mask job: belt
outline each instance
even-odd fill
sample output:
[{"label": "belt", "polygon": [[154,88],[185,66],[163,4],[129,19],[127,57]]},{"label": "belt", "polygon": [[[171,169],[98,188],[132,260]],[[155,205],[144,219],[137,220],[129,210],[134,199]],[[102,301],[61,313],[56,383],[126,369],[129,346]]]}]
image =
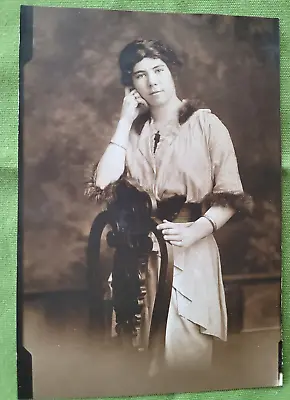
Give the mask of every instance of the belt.
[{"label": "belt", "polygon": [[157,211],[156,216],[161,220],[166,219],[170,221],[179,222],[192,222],[196,220],[201,217],[202,213],[202,203],[185,203],[186,198],[183,196],[173,196],[173,197],[157,202]]}]

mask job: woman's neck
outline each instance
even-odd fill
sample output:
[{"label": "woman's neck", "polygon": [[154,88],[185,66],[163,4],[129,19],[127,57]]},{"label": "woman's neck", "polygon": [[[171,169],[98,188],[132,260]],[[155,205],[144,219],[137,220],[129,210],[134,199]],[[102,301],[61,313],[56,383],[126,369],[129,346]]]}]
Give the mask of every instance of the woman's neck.
[{"label": "woman's neck", "polygon": [[153,120],[156,124],[164,124],[168,122],[173,119],[175,115],[177,119],[178,117],[178,111],[182,102],[177,96],[174,96],[170,101],[165,104],[159,106],[151,107],[151,113]]}]

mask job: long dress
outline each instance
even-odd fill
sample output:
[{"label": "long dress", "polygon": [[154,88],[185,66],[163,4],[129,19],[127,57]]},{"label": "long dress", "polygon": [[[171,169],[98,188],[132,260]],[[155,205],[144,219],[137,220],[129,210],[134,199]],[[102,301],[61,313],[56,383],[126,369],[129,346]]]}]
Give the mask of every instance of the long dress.
[{"label": "long dress", "polygon": [[[169,125],[162,135],[155,154],[153,150],[155,129],[149,118],[137,128],[133,126],[126,155],[126,174],[134,179],[145,190],[151,193],[159,201],[177,195],[185,195],[187,203],[202,203],[207,208],[215,204],[230,205],[240,211],[249,206],[249,200],[243,191],[234,148],[229,132],[221,120],[208,109],[195,110],[189,101],[184,101],[178,112],[175,123]],[[219,251],[213,235],[212,234],[187,248],[173,246],[174,256],[174,270],[173,287],[166,333],[166,356],[169,365],[183,366],[210,362],[212,338],[216,337],[224,341],[227,339],[227,314]]]},{"label": "long dress", "polygon": [[[149,114],[136,119],[130,133],[124,175],[120,178],[128,179],[160,201],[176,195],[185,197],[187,203],[201,203],[204,212],[213,205],[231,206],[239,214],[251,213],[253,206],[252,198],[243,191],[235,151],[229,132],[221,120],[208,109],[196,109],[194,103],[185,99],[168,127],[162,133],[160,142],[154,155],[154,136],[156,132]],[[168,365],[182,368],[189,366],[202,366],[210,363],[213,337],[227,341],[227,314],[219,250],[212,234],[185,248],[173,246],[174,260],[174,272],[172,294],[166,330],[165,351]],[[109,201],[114,190],[114,183],[102,190],[95,185],[96,165],[87,187],[87,195],[102,201]],[[156,278],[156,271],[152,270],[152,276]],[[152,300],[148,307],[152,312]]]}]

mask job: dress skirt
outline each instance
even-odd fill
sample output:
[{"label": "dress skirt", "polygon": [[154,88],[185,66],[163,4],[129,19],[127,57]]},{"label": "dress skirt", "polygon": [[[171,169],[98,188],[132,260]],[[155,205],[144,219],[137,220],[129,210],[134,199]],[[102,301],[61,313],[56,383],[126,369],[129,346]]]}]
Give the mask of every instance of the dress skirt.
[{"label": "dress skirt", "polygon": [[199,371],[210,368],[212,360],[213,337],[209,335],[201,333],[199,325],[196,324],[180,315],[178,311],[178,302],[187,300],[173,288],[172,293],[166,329],[165,350],[165,361],[168,368],[172,370],[197,370]]},{"label": "dress skirt", "polygon": [[[184,370],[201,371],[210,368],[212,359],[213,336],[207,334],[201,333],[200,326],[180,314],[179,310],[179,306],[185,306],[189,300],[173,287],[169,309],[166,328],[165,345],[165,352],[163,361],[160,361],[160,343],[158,339],[154,340],[150,375],[159,372],[160,368],[165,368],[169,371],[180,371]],[[147,300],[144,308],[143,321],[141,331],[142,332],[144,347],[148,346],[149,331],[157,286],[160,261],[159,255],[155,252],[153,252],[149,262],[147,280]]]}]

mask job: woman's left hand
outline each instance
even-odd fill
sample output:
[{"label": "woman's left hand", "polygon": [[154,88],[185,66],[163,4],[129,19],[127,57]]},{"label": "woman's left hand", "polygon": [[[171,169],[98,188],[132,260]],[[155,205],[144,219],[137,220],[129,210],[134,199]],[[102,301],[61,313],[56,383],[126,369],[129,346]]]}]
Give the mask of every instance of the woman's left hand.
[{"label": "woman's left hand", "polygon": [[193,233],[192,225],[194,224],[193,222],[185,223],[174,223],[163,219],[163,223],[159,224],[157,227],[158,230],[162,230],[162,233],[165,240],[169,242],[173,245],[180,247],[188,247],[192,245],[196,241],[195,237]]}]

